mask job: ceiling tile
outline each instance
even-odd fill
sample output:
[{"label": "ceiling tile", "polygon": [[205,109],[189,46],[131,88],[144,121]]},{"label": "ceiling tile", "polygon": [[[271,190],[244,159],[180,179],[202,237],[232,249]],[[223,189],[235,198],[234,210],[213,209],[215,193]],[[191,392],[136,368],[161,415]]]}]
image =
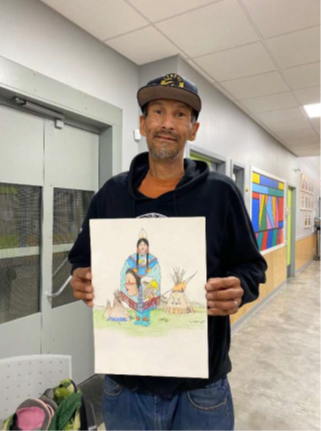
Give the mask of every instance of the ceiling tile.
[{"label": "ceiling tile", "polygon": [[279,35],[319,25],[320,23],[320,0],[241,0],[244,4],[264,38],[268,38]]},{"label": "ceiling tile", "polygon": [[75,1],[57,0],[41,0],[46,4],[100,40],[104,40],[140,28],[149,24],[146,20],[129,5],[122,0],[79,0]]},{"label": "ceiling tile", "polygon": [[313,125],[313,127],[319,127],[321,130],[321,118],[311,118],[310,120]]},{"label": "ceiling tile", "polygon": [[[180,15],[192,9],[195,9],[214,2],[215,0],[163,0],[162,1],[156,0],[128,0],[133,6],[144,14],[150,21],[154,22],[166,19],[172,17],[176,15]],[[216,0],[216,2],[223,0]]]},{"label": "ceiling tile", "polygon": [[269,128],[273,131],[277,133],[280,131],[292,130],[293,131],[295,130],[306,129],[310,127],[310,122],[306,119],[302,119],[304,120],[294,120],[276,123],[271,123],[269,124]]},{"label": "ceiling tile", "polygon": [[235,100],[234,96],[233,96],[229,93],[228,93],[226,89],[223,88],[220,84],[216,83],[214,84],[213,84],[215,88],[219,91],[229,99],[234,101]]},{"label": "ceiling tile", "polygon": [[311,121],[311,122],[314,129],[320,137],[321,135],[321,118],[314,118],[309,120]]},{"label": "ceiling tile", "polygon": [[266,124],[294,120],[302,120],[306,118],[299,107],[295,107],[297,108],[293,108],[280,110],[257,113],[256,116],[259,120]]},{"label": "ceiling tile", "polygon": [[320,26],[277,37],[266,41],[266,42],[272,54],[282,69],[285,68],[315,62],[320,60]]},{"label": "ceiling tile", "polygon": [[296,149],[295,152],[298,157],[309,157],[320,156],[320,148],[314,148],[316,149],[309,150],[303,149],[299,149],[301,150]]},{"label": "ceiling tile", "polygon": [[310,104],[320,103],[320,87],[311,87],[311,88],[296,90],[293,92],[297,100],[303,105]]},{"label": "ceiling tile", "polygon": [[307,145],[303,143],[298,143],[297,145],[287,144],[285,142],[285,144],[289,150],[296,154],[298,154],[302,157],[306,157],[311,154],[311,153],[316,151],[319,150],[318,145]]},{"label": "ceiling tile", "polygon": [[289,138],[282,139],[289,145],[294,146],[298,146],[302,145],[307,146],[315,146],[320,144],[320,138],[316,136],[315,137],[311,136],[311,137]]},{"label": "ceiling tile", "polygon": [[261,42],[248,45],[200,57],[194,60],[214,78],[219,81],[224,81],[258,74],[275,70],[276,68],[270,57],[267,53]]},{"label": "ceiling tile", "polygon": [[256,41],[259,39],[255,31],[249,22],[236,0],[225,0],[208,6],[162,22],[157,25],[163,32],[189,55],[192,57],[204,55],[213,52],[239,46]]},{"label": "ceiling tile", "polygon": [[296,130],[292,130],[278,131],[277,134],[281,139],[296,138],[301,138],[314,136],[315,138],[316,134],[316,133],[313,128],[309,127],[311,128]]},{"label": "ceiling tile", "polygon": [[263,74],[251,77],[243,78],[235,80],[227,81],[221,84],[224,88],[232,94],[235,98],[240,99],[246,99],[252,97],[260,96],[277,93],[281,93],[285,92],[289,90],[287,86],[281,76],[278,72],[271,72],[269,73]]},{"label": "ceiling tile", "polygon": [[146,28],[118,37],[104,43],[135,63],[140,65],[161,59],[175,55],[179,53],[179,50],[173,45],[163,36],[151,26]]},{"label": "ceiling tile", "polygon": [[320,86],[320,63],[318,62],[312,64],[300,66],[283,70],[282,72],[285,77],[287,83],[294,89],[298,89],[312,87]]},{"label": "ceiling tile", "polygon": [[242,100],[242,104],[252,112],[255,113],[263,112],[282,109],[295,107],[300,106],[290,91],[285,93],[275,94],[267,96],[256,97],[251,99],[246,99]]},{"label": "ceiling tile", "polygon": [[194,70],[195,70],[201,75],[205,77],[209,82],[213,83],[215,80],[208,74],[203,70],[192,60],[187,60],[187,61],[191,66]]}]

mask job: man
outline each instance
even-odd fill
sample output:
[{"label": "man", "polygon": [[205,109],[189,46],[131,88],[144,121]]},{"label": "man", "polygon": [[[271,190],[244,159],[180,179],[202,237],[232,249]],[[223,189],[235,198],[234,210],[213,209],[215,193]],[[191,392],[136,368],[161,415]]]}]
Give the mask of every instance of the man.
[{"label": "man", "polygon": [[149,151],[134,158],[129,171],[111,178],[93,198],[81,232],[70,254],[73,271],[72,287],[76,298],[84,300],[88,306],[93,306],[94,288],[91,283],[89,225],[90,218],[175,217],[206,216],[207,268],[208,281],[205,287],[208,311],[209,379],[168,378],[145,376],[124,376],[114,375],[106,376],[105,382],[103,410],[107,430],[121,429],[230,430],[234,427],[233,403],[226,375],[232,370],[228,354],[230,345],[230,325],[229,316],[236,313],[240,306],[257,299],[259,284],[265,282],[266,262],[258,251],[255,235],[241,195],[234,183],[228,177],[209,171],[206,163],[183,158],[186,141],[195,141],[199,125],[197,121],[201,106],[201,102],[196,85],[176,74],[169,74],[151,81],[137,92],[138,101],[143,113],[140,119],[140,132],[146,139]]}]

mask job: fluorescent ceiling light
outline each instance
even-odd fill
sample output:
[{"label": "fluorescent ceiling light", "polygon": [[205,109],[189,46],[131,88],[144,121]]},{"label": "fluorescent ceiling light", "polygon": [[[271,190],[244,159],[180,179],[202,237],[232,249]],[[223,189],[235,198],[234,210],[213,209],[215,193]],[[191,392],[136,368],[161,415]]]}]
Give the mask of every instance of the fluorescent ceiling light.
[{"label": "fluorescent ceiling light", "polygon": [[305,105],[304,108],[310,118],[314,118],[321,117],[321,104],[319,103],[317,104]]}]

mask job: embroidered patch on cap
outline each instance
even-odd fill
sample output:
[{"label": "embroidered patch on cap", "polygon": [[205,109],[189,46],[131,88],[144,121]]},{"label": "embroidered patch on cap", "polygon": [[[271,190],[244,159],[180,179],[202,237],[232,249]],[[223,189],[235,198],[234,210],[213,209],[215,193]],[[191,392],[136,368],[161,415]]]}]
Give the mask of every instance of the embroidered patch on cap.
[{"label": "embroidered patch on cap", "polygon": [[165,75],[161,81],[160,84],[161,85],[167,86],[184,88],[184,81],[182,77],[174,73],[170,73],[172,74]]}]

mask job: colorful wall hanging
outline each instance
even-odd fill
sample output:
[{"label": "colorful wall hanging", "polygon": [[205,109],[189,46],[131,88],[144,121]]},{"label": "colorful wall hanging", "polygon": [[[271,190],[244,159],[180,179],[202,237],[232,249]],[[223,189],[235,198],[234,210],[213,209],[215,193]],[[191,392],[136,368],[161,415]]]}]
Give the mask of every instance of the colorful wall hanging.
[{"label": "colorful wall hanging", "polygon": [[270,250],[277,247],[285,245],[285,219],[284,215],[285,201],[285,181],[263,172],[255,168],[252,168],[252,181],[251,210],[252,222],[260,251]]}]

